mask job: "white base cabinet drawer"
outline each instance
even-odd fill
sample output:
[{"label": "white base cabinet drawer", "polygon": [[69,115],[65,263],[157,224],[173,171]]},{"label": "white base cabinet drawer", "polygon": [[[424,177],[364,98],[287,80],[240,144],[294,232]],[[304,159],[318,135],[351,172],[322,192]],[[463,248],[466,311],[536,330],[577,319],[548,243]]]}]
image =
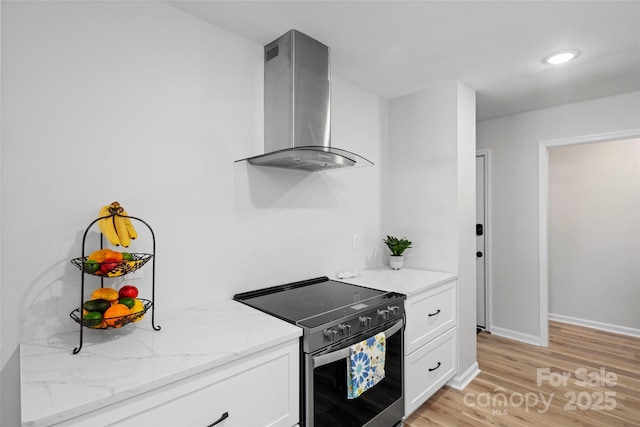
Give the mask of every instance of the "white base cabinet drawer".
[{"label": "white base cabinet drawer", "polygon": [[413,412],[455,375],[455,339],[456,327],[441,335],[425,346],[405,358],[405,416],[409,416]]},{"label": "white base cabinet drawer", "polygon": [[456,280],[452,280],[427,291],[408,298],[405,304],[405,308],[407,319],[407,325],[405,331],[405,354],[409,355],[445,331],[455,326],[456,320]]},{"label": "white base cabinet drawer", "polygon": [[217,427],[254,427],[275,426],[290,427],[299,423],[299,347],[298,340],[258,354],[174,383],[92,413],[88,416],[80,417],[60,425],[71,426],[166,427],[208,426],[222,418]]}]

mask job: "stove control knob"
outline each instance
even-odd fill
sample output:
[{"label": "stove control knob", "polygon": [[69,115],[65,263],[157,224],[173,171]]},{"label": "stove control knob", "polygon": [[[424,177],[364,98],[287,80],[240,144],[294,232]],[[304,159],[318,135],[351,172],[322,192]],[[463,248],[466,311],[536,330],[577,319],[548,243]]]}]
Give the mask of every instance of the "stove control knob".
[{"label": "stove control knob", "polygon": [[351,325],[344,323],[339,325],[338,326],[339,330],[341,334],[346,336],[351,334]]},{"label": "stove control knob", "polygon": [[324,332],[325,339],[329,341],[334,341],[336,340],[338,335],[338,331],[334,329],[325,329]]},{"label": "stove control knob", "polygon": [[393,316],[397,316],[399,312],[399,307],[397,306],[390,306],[386,308],[391,312]]},{"label": "stove control knob", "polygon": [[365,316],[360,316],[359,319],[360,325],[364,327],[370,327],[371,325],[371,321],[372,321],[371,317]]},{"label": "stove control knob", "polygon": [[390,311],[387,309],[381,309],[377,311],[379,316],[382,320],[388,320]]}]

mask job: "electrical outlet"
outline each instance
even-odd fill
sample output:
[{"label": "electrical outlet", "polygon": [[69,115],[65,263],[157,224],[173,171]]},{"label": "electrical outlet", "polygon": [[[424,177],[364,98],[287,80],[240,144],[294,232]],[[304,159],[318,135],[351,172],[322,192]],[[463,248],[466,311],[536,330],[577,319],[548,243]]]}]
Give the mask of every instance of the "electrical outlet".
[{"label": "electrical outlet", "polygon": [[355,250],[359,250],[360,248],[360,238],[359,234],[354,234],[353,237],[353,242],[352,249]]}]

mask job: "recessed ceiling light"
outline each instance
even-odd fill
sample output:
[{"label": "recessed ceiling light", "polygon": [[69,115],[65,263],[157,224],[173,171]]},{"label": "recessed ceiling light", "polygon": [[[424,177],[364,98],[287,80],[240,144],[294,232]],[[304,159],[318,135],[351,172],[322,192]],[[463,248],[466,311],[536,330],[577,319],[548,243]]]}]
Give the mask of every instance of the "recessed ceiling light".
[{"label": "recessed ceiling light", "polygon": [[558,51],[548,55],[543,58],[542,63],[556,65],[563,64],[572,60],[579,56],[581,52],[576,49],[565,49],[567,50]]}]

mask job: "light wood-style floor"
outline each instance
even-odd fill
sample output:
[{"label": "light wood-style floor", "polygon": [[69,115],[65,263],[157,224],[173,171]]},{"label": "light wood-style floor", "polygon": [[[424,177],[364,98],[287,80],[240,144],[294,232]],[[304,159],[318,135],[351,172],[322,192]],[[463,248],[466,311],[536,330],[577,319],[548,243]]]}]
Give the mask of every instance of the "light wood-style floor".
[{"label": "light wood-style floor", "polygon": [[640,339],[557,322],[549,322],[550,342],[548,348],[538,347],[499,337],[483,332],[478,335],[478,362],[482,372],[461,392],[445,386],[405,421],[405,427],[446,426],[559,426],[640,426]]}]

